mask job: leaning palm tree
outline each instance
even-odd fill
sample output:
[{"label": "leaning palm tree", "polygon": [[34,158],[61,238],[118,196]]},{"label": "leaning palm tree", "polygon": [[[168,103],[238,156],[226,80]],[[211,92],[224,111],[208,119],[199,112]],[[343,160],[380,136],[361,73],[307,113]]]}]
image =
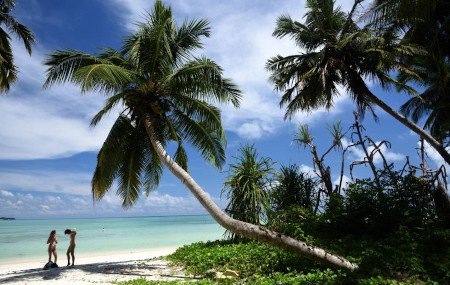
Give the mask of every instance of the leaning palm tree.
[{"label": "leaning palm tree", "polygon": [[[8,32],[17,35],[22,41],[27,51],[31,56],[31,47],[35,42],[34,36],[30,29],[16,21],[14,17],[10,15],[11,10],[15,7],[15,1],[11,0],[0,0],[0,94],[8,92],[12,83],[16,80],[18,71],[16,66],[14,64],[13,54],[10,42],[11,38]],[[7,31],[4,30],[6,27]]]},{"label": "leaning palm tree", "polygon": [[[117,193],[122,197],[123,207],[129,207],[137,200],[142,189],[147,193],[156,188],[160,180],[163,163],[187,187],[216,221],[226,229],[240,235],[261,241],[296,252],[335,266],[355,270],[357,266],[343,258],[302,242],[259,226],[234,219],[226,215],[194,180],[187,171],[188,160],[184,144],[189,143],[199,150],[203,157],[217,167],[221,166],[225,159],[224,150],[225,134],[221,124],[220,110],[211,104],[217,102],[229,103],[238,106],[241,93],[231,81],[222,77],[222,70],[216,63],[204,57],[193,57],[193,51],[203,46],[199,38],[209,35],[210,31],[207,20],[198,20],[186,21],[178,27],[172,16],[171,8],[163,5],[161,1],[156,1],[153,9],[144,23],[139,24],[137,31],[125,40],[120,52],[108,49],[97,55],[93,55],[73,50],[57,51],[50,55],[45,64],[49,66],[44,87],[69,81],[80,86],[83,93],[94,90],[103,92],[109,96],[104,107],[93,119],[91,123],[95,125],[116,106],[123,108],[105,141],[98,155],[97,164],[92,181],[92,191],[95,199],[101,199],[112,187],[114,181],[118,182]],[[172,142],[177,146],[173,160],[166,151],[165,146]]]},{"label": "leaning palm tree", "polygon": [[[230,201],[226,208],[225,212],[235,219],[259,225],[261,222],[261,218],[265,216],[268,208],[268,192],[275,173],[271,159],[266,157],[259,157],[257,150],[254,146],[247,145],[242,147],[238,150],[240,154],[237,158],[235,163],[229,165],[229,175],[226,180],[222,191]],[[230,233],[230,238],[234,240],[239,239],[236,234]]]},{"label": "leaning palm tree", "polygon": [[418,46],[405,43],[399,43],[394,33],[390,31],[378,37],[367,27],[360,28],[353,22],[352,17],[356,7],[363,0],[356,0],[351,12],[347,14],[335,7],[333,0],[307,0],[307,11],[304,24],[293,20],[288,16],[282,16],[278,19],[276,28],[273,34],[279,38],[288,36],[295,40],[298,46],[305,49],[305,53],[288,56],[279,55],[270,59],[265,67],[272,73],[271,80],[275,85],[276,89],[284,93],[280,102],[281,106],[287,105],[285,118],[289,118],[299,110],[310,111],[319,107],[324,106],[328,109],[332,107],[334,98],[339,95],[338,86],[344,86],[356,104],[360,115],[364,117],[365,111],[370,111],[374,114],[374,106],[378,106],[428,142],[443,157],[446,162],[450,164],[450,155],[442,144],[421,128],[390,107],[371,92],[364,80],[367,77],[378,81],[384,88],[394,83],[399,89],[415,93],[411,88],[391,78],[388,73],[398,70],[412,74],[412,71],[399,61],[399,57],[423,53]]}]

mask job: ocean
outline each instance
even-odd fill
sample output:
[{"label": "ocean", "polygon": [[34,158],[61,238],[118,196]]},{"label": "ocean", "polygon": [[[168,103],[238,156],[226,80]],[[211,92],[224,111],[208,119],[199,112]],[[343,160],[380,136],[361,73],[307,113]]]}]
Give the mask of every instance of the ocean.
[{"label": "ocean", "polygon": [[46,261],[48,257],[46,241],[51,231],[56,229],[58,242],[57,247],[58,259],[65,260],[65,255],[69,242],[69,236],[64,234],[64,230],[76,228],[77,236],[76,256],[139,251],[149,251],[153,249],[179,246],[199,241],[217,240],[223,237],[224,229],[219,225],[208,215],[200,215],[196,216],[179,216],[145,217],[67,219],[25,220],[0,220],[0,265],[13,261],[17,262],[40,258]]}]

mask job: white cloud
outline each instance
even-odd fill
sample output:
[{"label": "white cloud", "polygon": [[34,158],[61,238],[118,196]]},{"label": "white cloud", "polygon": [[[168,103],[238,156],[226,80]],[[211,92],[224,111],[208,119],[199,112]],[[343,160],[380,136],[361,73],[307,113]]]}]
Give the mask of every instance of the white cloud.
[{"label": "white cloud", "polygon": [[[109,193],[101,200],[93,204],[92,198],[87,196],[59,194],[57,195],[47,194],[43,196],[39,195],[32,196],[28,193],[26,194],[18,193],[15,198],[10,196],[0,199],[0,216],[12,216],[17,218],[62,217],[71,217],[94,216],[116,216],[157,215],[172,215],[181,213],[186,214],[204,214],[206,212],[199,202],[192,196],[174,196],[157,192],[152,192],[147,198],[141,197],[135,205],[127,210],[123,210],[119,198],[113,193]],[[225,203],[217,198],[212,198],[223,208]]]},{"label": "white cloud", "polygon": [[[442,157],[429,143],[425,142],[424,146],[425,152],[427,156],[433,163],[435,167],[439,167],[443,165],[445,165],[447,168],[448,170],[449,166]],[[446,149],[449,153],[450,151],[450,147],[447,147]],[[421,141],[417,142],[418,147],[420,148],[420,142]]]},{"label": "white cloud", "polygon": [[48,212],[50,209],[51,208],[47,205],[40,205],[40,207],[44,212]]},{"label": "white cloud", "polygon": [[303,164],[301,164],[300,167],[300,172],[304,173],[310,176],[311,177],[317,177],[317,174],[315,172],[313,167]]},{"label": "white cloud", "polygon": [[[343,175],[342,178],[342,188],[346,189],[347,184],[352,182],[351,178],[346,175]],[[333,181],[333,185],[339,185],[340,181],[340,177],[338,177]]]},{"label": "white cloud", "polygon": [[[393,152],[388,149],[385,144],[380,145],[380,150],[383,155],[386,159],[388,163],[390,162],[397,161],[401,161],[405,159],[405,155],[400,153]],[[354,147],[350,147],[348,150],[350,154],[352,154],[354,160],[361,161],[363,161],[366,156],[363,150],[358,146]],[[375,164],[379,164],[383,162],[381,155],[377,152],[374,156],[374,162]],[[352,144],[352,142],[345,138],[341,141],[343,142],[343,147],[345,148],[351,144]],[[375,147],[370,145],[367,149],[369,154],[375,149]],[[378,146],[379,146],[381,141],[377,141],[374,143]]]},{"label": "white cloud", "polygon": [[[92,175],[91,173],[79,172],[66,172],[53,170],[49,171],[45,171],[29,170],[25,171],[13,170],[2,170],[0,173],[0,187],[6,189],[16,189],[20,191],[29,191],[55,193],[63,193],[83,195],[89,195],[91,187],[90,182]],[[31,195],[26,198],[31,199]]]},{"label": "white cloud", "polygon": [[14,46],[16,64],[20,70],[19,79],[12,87],[8,95],[0,96],[0,105],[8,107],[2,109],[2,116],[0,116],[0,159],[21,160],[67,157],[80,152],[98,150],[103,142],[112,123],[114,116],[109,117],[95,129],[89,128],[89,120],[102,106],[104,98],[97,94],[88,94],[82,97],[78,88],[69,84],[53,87],[48,90],[43,90],[45,68],[41,63],[44,59],[43,54],[50,53],[39,46],[35,48],[31,58],[15,41]]},{"label": "white cloud", "polygon": [[8,191],[4,190],[0,190],[0,196],[5,197],[14,197],[14,194]]}]

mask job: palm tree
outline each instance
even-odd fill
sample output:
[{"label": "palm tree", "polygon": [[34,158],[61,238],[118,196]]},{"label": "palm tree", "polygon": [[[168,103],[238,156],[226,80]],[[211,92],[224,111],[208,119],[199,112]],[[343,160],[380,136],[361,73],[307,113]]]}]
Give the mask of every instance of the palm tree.
[{"label": "palm tree", "polygon": [[437,150],[447,163],[450,163],[450,155],[442,144],[418,126],[390,107],[371,92],[364,81],[366,77],[378,80],[382,87],[387,87],[391,84],[395,84],[399,89],[414,93],[414,90],[390,77],[389,73],[397,69],[413,74],[407,67],[398,60],[399,57],[417,54],[423,52],[418,46],[405,43],[398,43],[394,33],[388,32],[380,36],[375,35],[368,27],[359,28],[351,19],[356,7],[362,0],[356,0],[351,12],[347,15],[338,8],[335,8],[333,0],[307,0],[307,11],[304,24],[293,20],[288,16],[282,16],[278,19],[276,28],[273,34],[279,38],[287,36],[291,37],[299,47],[306,49],[305,53],[283,57],[279,55],[270,59],[265,67],[272,72],[271,79],[278,91],[284,92],[280,102],[281,106],[287,105],[285,118],[289,118],[299,110],[310,111],[324,105],[328,109],[332,107],[334,98],[339,95],[337,85],[344,86],[357,106],[359,115],[363,116],[368,109],[375,116],[373,106],[378,106],[421,137]]},{"label": "palm tree", "polygon": [[[11,0],[0,0],[0,93],[5,93],[9,91],[11,85],[17,78],[18,69],[14,64],[13,54],[10,42],[11,38],[8,32],[14,34],[22,40],[25,47],[29,54],[31,55],[31,45],[35,43],[35,39],[33,33],[25,26],[16,21],[13,16],[10,15],[11,10],[15,7],[15,1]],[[7,31],[4,30],[5,27]]]},{"label": "palm tree", "polygon": [[415,61],[415,67],[416,73],[420,75],[422,81],[418,82],[407,74],[402,74],[399,76],[400,80],[405,82],[413,80],[427,88],[418,96],[413,97],[401,106],[400,111],[406,116],[410,117],[416,124],[421,118],[426,117],[424,125],[425,129],[429,130],[432,136],[444,144],[450,144],[450,80],[450,63],[448,59],[437,59],[433,60],[429,58],[416,58],[411,60]]},{"label": "palm tree", "polygon": [[[265,214],[268,207],[268,193],[275,170],[273,168],[273,163],[270,158],[263,157],[259,157],[257,151],[254,146],[245,145],[238,150],[240,155],[236,158],[237,162],[229,165],[229,174],[223,188],[222,193],[226,193],[227,197],[230,201],[225,210],[232,218],[254,224],[260,224],[260,220]],[[237,235],[231,233],[231,239],[238,239]]]},{"label": "palm tree", "polygon": [[[187,172],[187,155],[184,148],[184,142],[190,143],[200,151],[203,157],[219,168],[224,162],[224,151],[225,135],[221,124],[220,111],[211,104],[215,102],[231,103],[238,107],[241,93],[231,81],[222,77],[222,69],[212,61],[204,57],[192,57],[193,50],[203,47],[200,38],[209,35],[210,31],[207,20],[198,20],[186,21],[178,27],[172,16],[171,8],[163,5],[161,1],[156,1],[153,10],[149,15],[145,23],[139,24],[137,31],[125,40],[121,52],[108,49],[96,56],[75,50],[57,51],[50,55],[45,64],[49,66],[44,87],[69,81],[80,86],[82,92],[97,90],[109,95],[104,108],[94,117],[91,123],[95,126],[113,107],[121,105],[123,109],[105,141],[98,155],[97,165],[92,182],[92,191],[95,199],[101,199],[111,188],[114,181],[118,182],[118,194],[122,197],[123,207],[130,207],[138,198],[142,187],[147,193],[158,186],[163,164],[184,184],[218,223],[233,233],[261,241],[302,254],[326,263],[354,271],[358,266],[337,255],[259,226],[234,219],[225,214]],[[165,147],[170,141],[178,146],[173,160],[166,151]]]},{"label": "palm tree", "polygon": [[375,25],[383,29],[396,29],[405,32],[402,40],[419,44],[425,47],[427,51],[425,55],[401,58],[404,62],[413,67],[415,72],[419,75],[419,80],[407,73],[400,73],[399,81],[407,82],[411,81],[427,88],[424,92],[418,96],[413,97],[401,107],[401,112],[412,119],[415,123],[422,118],[426,116],[424,128],[430,131],[430,134],[443,144],[450,138],[450,120],[447,115],[450,111],[450,64],[449,60],[450,52],[450,21],[448,16],[450,12],[450,5],[448,1],[442,0],[420,0],[416,1],[394,0],[376,0],[366,14]]}]

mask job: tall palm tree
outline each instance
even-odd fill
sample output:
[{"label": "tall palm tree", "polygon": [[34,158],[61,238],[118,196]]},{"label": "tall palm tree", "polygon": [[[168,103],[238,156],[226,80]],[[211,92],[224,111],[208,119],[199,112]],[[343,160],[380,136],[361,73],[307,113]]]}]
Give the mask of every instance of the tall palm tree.
[{"label": "tall palm tree", "polygon": [[388,32],[380,36],[375,35],[368,27],[359,28],[351,19],[356,7],[362,0],[356,0],[352,10],[348,15],[335,6],[333,0],[307,0],[307,11],[304,24],[293,20],[288,16],[282,16],[278,19],[276,28],[273,34],[279,38],[287,36],[292,37],[298,46],[305,49],[305,53],[287,56],[279,55],[270,59],[267,63],[266,67],[272,74],[271,78],[277,90],[284,92],[280,102],[281,106],[287,105],[285,118],[289,118],[299,110],[311,111],[321,106],[332,108],[334,98],[339,95],[337,85],[344,86],[357,106],[359,114],[363,116],[368,109],[375,115],[373,109],[374,105],[378,106],[400,122],[426,140],[430,145],[436,149],[446,162],[450,164],[450,155],[442,144],[421,128],[396,111],[372,93],[364,81],[366,77],[376,79],[384,88],[394,83],[399,89],[414,93],[414,90],[390,77],[389,73],[395,70],[400,70],[412,73],[409,69],[399,61],[399,57],[421,53],[421,49],[415,45],[404,43],[398,43],[393,32]]},{"label": "tall palm tree", "polygon": [[[18,71],[16,66],[14,64],[13,54],[10,42],[11,38],[8,32],[14,34],[22,40],[27,52],[31,55],[32,50],[31,47],[35,42],[35,37],[30,29],[16,21],[14,17],[10,15],[11,10],[15,7],[15,1],[11,0],[0,0],[0,94],[8,92],[12,83],[16,80]],[[6,28],[6,32],[4,28]]]},{"label": "tall palm tree", "polygon": [[[225,135],[221,124],[220,111],[210,103],[216,102],[231,103],[238,107],[241,93],[231,81],[222,77],[222,69],[212,61],[204,57],[193,57],[192,51],[203,46],[199,38],[209,35],[210,31],[207,20],[198,20],[186,21],[178,27],[172,16],[171,8],[163,5],[162,1],[156,1],[153,10],[148,16],[146,22],[139,25],[137,31],[125,40],[121,52],[108,49],[96,56],[75,50],[57,51],[50,55],[45,64],[49,66],[44,87],[69,81],[80,86],[82,93],[97,89],[110,96],[106,101],[105,107],[93,118],[92,125],[96,124],[113,108],[120,105],[124,108],[116,121],[98,154],[97,165],[92,182],[93,197],[100,200],[111,188],[114,181],[118,182],[118,194],[122,197],[123,207],[130,207],[138,198],[142,187],[148,192],[158,186],[163,164],[184,184],[218,223],[233,233],[291,250],[332,265],[353,270],[359,267],[341,257],[259,226],[234,219],[225,214],[187,172],[187,155],[184,148],[184,143],[190,143],[200,151],[203,157],[219,168],[224,162],[224,149]],[[165,146],[172,141],[177,145],[173,160],[165,150]]]},{"label": "tall palm tree", "polygon": [[[259,225],[261,218],[265,215],[268,208],[268,193],[275,171],[273,168],[273,163],[270,158],[263,157],[259,157],[256,147],[247,145],[239,149],[240,156],[236,157],[237,162],[229,165],[229,175],[226,179],[222,193],[226,193],[227,197],[230,201],[225,210],[232,218],[243,221]],[[231,233],[231,239],[237,239],[237,235]]]}]

